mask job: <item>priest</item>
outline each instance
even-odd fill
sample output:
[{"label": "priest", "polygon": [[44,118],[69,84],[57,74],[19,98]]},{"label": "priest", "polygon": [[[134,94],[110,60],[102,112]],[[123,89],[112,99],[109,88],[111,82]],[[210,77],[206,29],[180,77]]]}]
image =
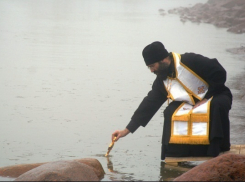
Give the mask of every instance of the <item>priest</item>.
[{"label": "priest", "polygon": [[230,128],[229,113],[232,103],[232,95],[230,89],[225,86],[226,78],[226,72],[216,58],[209,58],[199,54],[191,53],[187,53],[181,54],[173,52],[168,52],[165,47],[161,42],[156,41],[146,46],[142,53],[146,66],[157,76],[153,83],[152,88],[136,110],[126,128],[122,130],[116,130],[112,135],[112,140],[116,136],[116,141],[130,133],[133,133],[141,126],[145,127],[164,102],[168,102],[168,106],[165,109],[163,114],[164,118],[162,141],[161,161],[166,157],[209,156],[216,157],[221,152],[230,150]]}]

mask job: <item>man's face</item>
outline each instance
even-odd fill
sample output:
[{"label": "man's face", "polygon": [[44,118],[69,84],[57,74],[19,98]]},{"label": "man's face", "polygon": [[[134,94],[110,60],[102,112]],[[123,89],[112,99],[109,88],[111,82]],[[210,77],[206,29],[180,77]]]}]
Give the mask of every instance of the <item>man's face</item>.
[{"label": "man's face", "polygon": [[164,59],[164,60],[161,61],[150,65],[148,65],[148,67],[151,71],[152,72],[158,76],[159,76],[164,80],[166,80],[168,75],[169,62]]}]

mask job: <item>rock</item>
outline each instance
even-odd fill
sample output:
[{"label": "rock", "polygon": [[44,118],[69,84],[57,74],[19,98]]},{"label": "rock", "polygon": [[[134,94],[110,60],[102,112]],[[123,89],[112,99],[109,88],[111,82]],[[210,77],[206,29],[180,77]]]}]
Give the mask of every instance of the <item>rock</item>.
[{"label": "rock", "polygon": [[187,172],[178,177],[173,180],[176,181],[245,181],[245,155],[233,154],[225,154],[209,160],[193,168]]},{"label": "rock", "polygon": [[0,170],[0,176],[5,177],[17,178],[17,177],[26,172],[43,164],[45,163],[36,163],[34,164],[24,164],[9,166],[5,167],[1,167]]},{"label": "rock", "polygon": [[241,47],[227,49],[226,51],[227,51],[234,54],[238,54],[245,55],[245,46],[239,46]]},{"label": "rock", "polygon": [[245,1],[243,0],[209,0],[208,2],[204,4],[200,3],[197,4],[192,7],[188,8],[185,8],[181,7],[176,9],[176,8],[168,11],[169,13],[174,14],[179,14],[180,18],[183,22],[187,20],[194,22],[198,22],[209,23],[219,27],[227,28],[228,31],[233,33],[242,34],[240,33],[245,33]]},{"label": "rock", "polygon": [[103,168],[101,164],[97,159],[89,158],[85,158],[83,159],[79,159],[73,160],[84,164],[85,164],[93,168],[94,171],[100,180],[103,179],[105,173]]},{"label": "rock", "polygon": [[[47,163],[37,163],[33,164],[25,164],[9,166],[0,168],[0,176],[7,177],[16,178],[30,170],[35,168],[41,165],[45,164]],[[73,160],[84,164],[85,164],[93,168],[94,171],[100,180],[103,179],[105,173],[101,164],[97,159],[89,158],[82,158],[84,159],[79,159]]]},{"label": "rock", "polygon": [[56,162],[52,162],[44,164],[29,171],[21,175],[17,178],[16,177],[15,181],[99,181],[99,179],[93,169],[93,168],[85,164],[81,163],[77,161],[58,161]]},{"label": "rock", "polygon": [[162,15],[162,16],[166,15],[165,11],[166,10],[162,9],[157,10],[159,11],[160,15]]}]

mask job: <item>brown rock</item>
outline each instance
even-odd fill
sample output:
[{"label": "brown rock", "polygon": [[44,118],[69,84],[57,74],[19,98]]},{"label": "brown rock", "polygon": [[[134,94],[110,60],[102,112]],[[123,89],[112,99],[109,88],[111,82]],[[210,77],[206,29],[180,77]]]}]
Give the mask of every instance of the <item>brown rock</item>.
[{"label": "brown rock", "polygon": [[59,161],[55,162],[52,162],[44,164],[29,171],[19,176],[15,181],[99,181],[99,179],[93,169],[93,168],[85,164],[75,161]]},{"label": "brown rock", "polygon": [[[16,178],[23,174],[24,173],[41,165],[46,163],[36,163],[34,164],[25,164],[9,166],[0,168],[0,176],[7,177]],[[94,171],[100,180],[103,179],[105,173],[101,164],[97,159],[89,158],[82,158],[84,159],[79,159],[73,160],[85,164],[93,168]]]},{"label": "brown rock", "polygon": [[1,167],[0,170],[0,176],[4,177],[8,177],[15,178],[26,172],[43,164],[45,163],[36,163],[34,164],[24,164],[9,166],[5,167]]},{"label": "brown rock", "polygon": [[201,164],[200,165],[193,168],[187,172],[178,177],[173,180],[176,181],[245,181],[245,155],[233,154],[226,154],[219,156]]},{"label": "brown rock", "polygon": [[89,158],[85,158],[83,159],[79,159],[73,160],[84,164],[85,164],[93,168],[94,171],[100,180],[103,179],[105,173],[103,168],[101,164],[97,159]]}]

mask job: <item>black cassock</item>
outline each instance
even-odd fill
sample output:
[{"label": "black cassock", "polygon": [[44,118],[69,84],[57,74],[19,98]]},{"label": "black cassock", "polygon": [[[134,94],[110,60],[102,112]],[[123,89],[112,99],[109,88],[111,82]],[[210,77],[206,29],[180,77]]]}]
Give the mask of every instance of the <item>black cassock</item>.
[{"label": "black cassock", "polygon": [[[226,76],[226,72],[216,59],[211,59],[198,54],[190,53],[181,54],[181,62],[208,83],[209,87],[207,92],[204,98],[208,99],[212,97],[210,108],[210,122],[209,135],[210,145],[200,145],[178,144],[169,144],[171,129],[171,117],[174,112],[182,102],[178,101],[174,101],[169,104],[164,111],[164,124],[162,138],[162,154],[161,159],[163,160],[167,157],[175,157],[198,156],[217,156],[222,151],[226,151],[230,149],[230,131],[229,110],[231,109],[232,101],[232,95],[229,88],[225,87]],[[162,78],[157,76],[152,86],[152,90],[148,94],[143,100],[135,112],[126,128],[132,133],[136,131],[140,125],[141,126],[145,127],[147,124],[167,99],[167,92],[165,89]],[[170,68],[170,75],[174,75],[174,61],[172,61]],[[171,52],[169,57],[173,59]],[[195,97],[194,101],[198,101]]]}]

